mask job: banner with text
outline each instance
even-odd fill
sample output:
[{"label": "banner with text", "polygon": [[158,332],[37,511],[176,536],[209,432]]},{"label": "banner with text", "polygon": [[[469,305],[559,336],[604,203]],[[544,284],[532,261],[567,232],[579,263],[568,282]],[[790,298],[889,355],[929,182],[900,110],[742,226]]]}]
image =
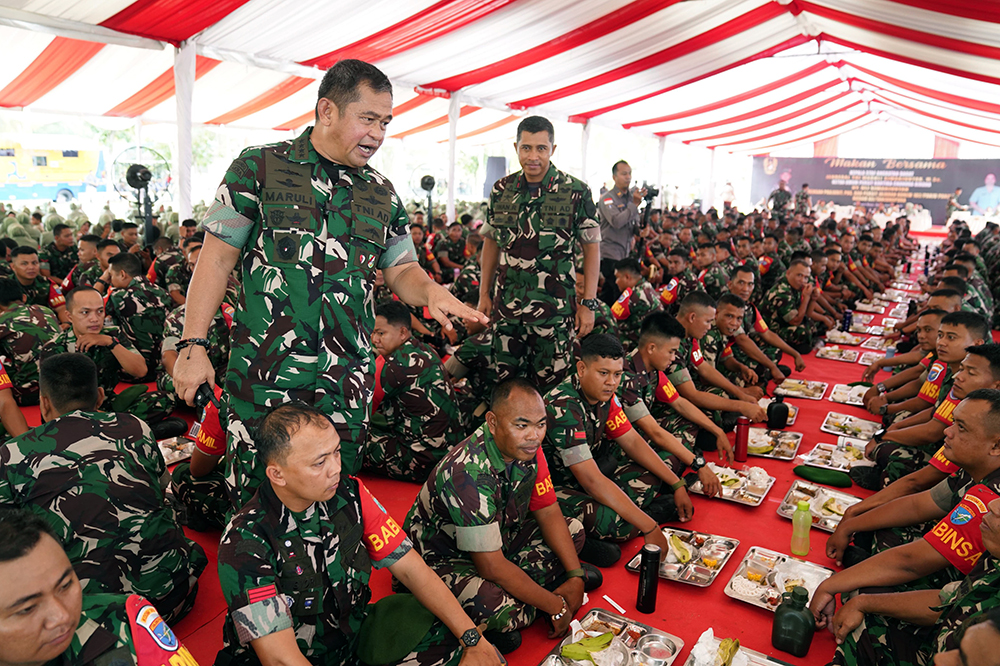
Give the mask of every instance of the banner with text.
[{"label": "banner with text", "polygon": [[785,158],[757,155],[753,161],[752,184],[752,200],[756,203],[766,199],[782,179],[786,181],[791,192],[797,192],[803,183],[808,183],[813,205],[821,201],[872,208],[880,204],[901,206],[910,201],[929,210],[935,224],[944,224],[947,202],[958,186],[964,189],[958,201],[965,205],[977,188],[983,187],[987,174],[1000,174],[1000,160],[933,159],[929,160],[885,159],[855,159],[826,157],[804,158]]}]

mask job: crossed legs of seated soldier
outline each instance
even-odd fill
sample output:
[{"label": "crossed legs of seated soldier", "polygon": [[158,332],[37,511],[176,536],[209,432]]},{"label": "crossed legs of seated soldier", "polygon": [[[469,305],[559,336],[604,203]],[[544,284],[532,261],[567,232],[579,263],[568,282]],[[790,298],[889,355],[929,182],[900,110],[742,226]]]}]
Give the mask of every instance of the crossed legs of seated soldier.
[{"label": "crossed legs of seated soldier", "polygon": [[936,632],[934,627],[924,627],[915,625],[882,615],[872,613],[866,615],[859,627],[845,638],[844,642],[838,646],[831,664],[838,666],[917,666],[931,663],[932,650],[931,645]]},{"label": "crossed legs of seated soldier", "polygon": [[224,472],[218,467],[203,477],[195,477],[191,474],[188,462],[177,465],[171,475],[171,488],[174,495],[186,511],[186,526],[199,531],[220,530],[224,528],[227,522],[226,515],[232,510]]},{"label": "crossed legs of seated soldier", "polygon": [[129,413],[150,425],[154,424],[170,416],[176,404],[175,395],[159,391],[149,391],[145,385],[137,385],[107,397],[101,408],[106,411],[123,412]]},{"label": "crossed legs of seated soldier", "polygon": [[[583,491],[564,487],[556,487],[556,493],[563,515],[568,517],[575,516],[582,522],[585,533],[588,537],[622,543],[639,535],[639,530],[626,521],[613,510],[594,499]],[[658,495],[662,482],[653,474],[641,466],[633,462],[623,455],[623,461],[611,457],[597,461],[598,465],[608,478],[614,480],[638,508],[646,510]]]},{"label": "crossed legs of seated soldier", "polygon": [[[471,619],[478,625],[486,624],[486,630],[495,630],[504,633],[523,629],[532,624],[539,614],[535,607],[518,600],[496,584],[481,578],[473,562],[468,558],[438,559],[428,556],[428,563],[452,591]],[[554,590],[565,580],[565,573],[559,559],[546,543],[537,522],[529,518],[507,548],[506,558],[521,569],[536,583],[547,590]],[[583,524],[578,519],[566,517],[566,523],[578,553],[585,541]],[[395,580],[394,587],[399,587]]]},{"label": "crossed legs of seated soldier", "polygon": [[367,471],[399,480],[421,483],[425,481],[434,467],[449,450],[447,437],[443,436],[429,443],[419,438],[402,439],[397,431],[390,431],[380,427],[378,422],[373,416],[369,430],[369,438],[364,449],[363,460],[363,468]]}]

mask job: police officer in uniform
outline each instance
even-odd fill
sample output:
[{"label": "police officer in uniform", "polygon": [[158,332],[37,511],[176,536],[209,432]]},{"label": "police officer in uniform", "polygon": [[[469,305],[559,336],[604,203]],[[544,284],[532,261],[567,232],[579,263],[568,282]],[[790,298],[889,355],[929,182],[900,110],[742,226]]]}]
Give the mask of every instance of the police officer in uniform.
[{"label": "police officer in uniform", "polygon": [[343,466],[349,474],[361,468],[357,453],[366,436],[375,365],[370,340],[375,318],[373,292],[376,269],[381,269],[386,285],[409,305],[427,306],[431,315],[450,331],[449,314],[487,323],[488,319],[458,301],[420,268],[409,232],[406,212],[388,180],[366,165],[383,141],[392,112],[392,85],[380,70],[362,61],[344,60],[329,69],[320,85],[315,124],[294,140],[246,150],[232,163],[204,222],[206,241],[190,285],[185,326],[173,375],[179,396],[191,405],[197,388],[215,377],[204,346],[207,330],[224,297],[227,279],[237,262],[241,263],[242,291],[234,319],[227,385],[229,446],[236,505],[244,503],[263,479],[263,468],[256,464],[250,432],[269,408],[297,398],[333,417],[343,442]]}]

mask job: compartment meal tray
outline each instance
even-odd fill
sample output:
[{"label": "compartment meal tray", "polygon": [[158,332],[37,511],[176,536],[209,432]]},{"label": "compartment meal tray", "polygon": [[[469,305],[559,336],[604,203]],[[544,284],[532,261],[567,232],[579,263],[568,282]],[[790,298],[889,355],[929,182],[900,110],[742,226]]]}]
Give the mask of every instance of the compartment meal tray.
[{"label": "compartment meal tray", "polygon": [[[707,587],[714,582],[741,542],[734,538],[698,532],[680,528],[664,527],[662,531],[668,542],[672,533],[696,548],[696,554],[687,564],[662,562],[659,573],[660,577],[666,579],[701,587]],[[635,555],[625,566],[628,571],[639,572],[641,552]],[[694,546],[698,540],[702,540],[702,546]],[[712,561],[706,563],[703,558],[707,557]],[[718,552],[717,558],[710,556]]]},{"label": "compartment meal tray", "polygon": [[[638,640],[648,635],[656,635],[671,651],[671,656],[664,662],[664,666],[671,666],[684,648],[684,642],[681,638],[643,623],[602,608],[592,608],[581,618],[580,623],[585,630],[595,622],[601,622],[609,626],[605,631],[621,627],[616,634],[630,651],[630,656],[635,663],[635,650]],[[558,643],[537,666],[570,666],[574,661],[561,657],[561,649],[565,639]]]}]

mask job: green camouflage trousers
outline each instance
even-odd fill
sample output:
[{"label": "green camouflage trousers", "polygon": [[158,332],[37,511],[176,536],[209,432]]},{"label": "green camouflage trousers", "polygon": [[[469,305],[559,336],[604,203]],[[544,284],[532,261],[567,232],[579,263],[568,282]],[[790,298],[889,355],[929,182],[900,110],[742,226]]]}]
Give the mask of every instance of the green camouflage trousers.
[{"label": "green camouflage trousers", "polygon": [[886,487],[893,482],[926,466],[934,454],[940,447],[940,443],[917,447],[904,445],[889,441],[885,441],[875,450],[875,457],[876,467],[881,470],[882,488]]},{"label": "green camouflage trousers", "polygon": [[[538,610],[534,607],[516,599],[501,587],[480,577],[475,566],[469,558],[437,559],[430,554],[427,558],[429,564],[451,590],[473,622],[479,625],[485,624],[487,629],[505,632],[523,629],[532,624],[538,615]],[[563,582],[565,572],[558,558],[545,542],[540,527],[534,519],[528,518],[505,550],[509,561],[516,565],[541,587],[551,590]],[[577,551],[582,548],[585,538],[583,525],[578,519],[567,517],[566,522]]]},{"label": "green camouflage trousers", "polygon": [[[224,393],[226,402],[219,414],[226,413],[228,471],[226,480],[233,508],[238,509],[252,497],[259,485],[265,481],[265,467],[257,462],[253,434],[271,408],[239,399]],[[334,423],[341,440],[342,475],[356,475],[361,466],[361,457],[359,453],[367,435],[367,423],[362,421],[347,423]]]},{"label": "green camouflage trousers", "polygon": [[436,464],[442,459],[449,449],[447,444],[448,438],[443,436],[433,441],[441,441],[439,446],[433,447],[417,438],[403,438],[398,431],[387,429],[384,416],[376,413],[372,415],[369,428],[369,437],[364,448],[363,459],[363,467],[365,471],[382,475],[399,480],[420,483],[425,481]]},{"label": "green camouflage trousers", "polygon": [[170,415],[176,405],[176,398],[174,394],[169,394],[162,391],[146,391],[134,396],[130,391],[131,387],[125,391],[107,397],[101,408],[106,411],[126,412],[135,416],[150,425],[157,423]]},{"label": "green camouflage trousers", "polygon": [[191,475],[189,463],[182,463],[176,466],[171,476],[171,488],[174,495],[183,506],[187,516],[187,526],[198,531],[222,530],[227,523],[226,516],[231,507],[223,473],[218,467],[206,476],[196,478]]},{"label": "green camouflage trousers", "polygon": [[847,636],[842,644],[837,647],[832,663],[838,666],[928,666],[932,660],[931,642],[934,635],[933,628],[917,626],[884,616],[868,613],[856,630]]},{"label": "green camouflage trousers", "polygon": [[[626,521],[616,512],[588,495],[581,489],[562,487],[556,487],[556,494],[564,516],[569,517],[576,517],[582,522],[585,533],[588,537],[623,542],[638,536],[639,530]],[[598,462],[608,478],[612,479],[639,508],[644,509],[650,505],[656,496],[662,483],[655,475],[636,463],[629,461],[624,464],[612,459]]]},{"label": "green camouflage trousers", "polygon": [[506,320],[497,321],[494,325],[492,344],[493,359],[499,382],[512,377],[521,376],[533,381],[542,395],[556,386],[567,376],[573,361],[573,341],[575,337],[575,325],[572,319],[545,326],[528,326],[516,321]]},{"label": "green camouflage trousers", "polygon": [[794,348],[803,345],[812,345],[815,338],[814,322],[807,319],[798,325],[782,325],[779,329],[777,326],[773,328],[776,334],[780,336],[783,340]]}]

